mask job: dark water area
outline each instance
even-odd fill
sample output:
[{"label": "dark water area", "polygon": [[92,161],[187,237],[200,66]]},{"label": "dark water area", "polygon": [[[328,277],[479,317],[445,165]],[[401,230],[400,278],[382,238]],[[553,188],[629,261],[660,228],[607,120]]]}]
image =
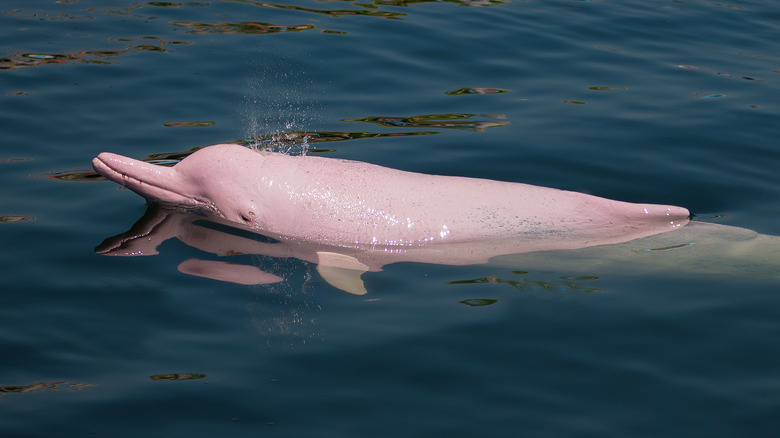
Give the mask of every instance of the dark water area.
[{"label": "dark water area", "polygon": [[[780,236],[780,5],[773,1],[329,1],[325,2],[10,0],[0,4],[0,262],[0,437],[155,436],[496,436],[771,437],[780,429],[780,255],[776,236]],[[196,147],[236,140],[272,149],[358,160],[406,170],[529,183],[628,201],[685,206],[717,231],[695,245],[655,244],[625,257],[609,249],[504,259],[499,263],[469,266],[399,263],[363,275],[367,295],[350,295],[326,283],[311,262],[258,255],[217,256],[177,239],[164,240],[154,256],[112,257],[94,252],[104,240],[129,230],[148,210],[143,198],[91,175],[90,160],[102,151],[174,161]],[[269,285],[240,285],[181,273],[176,267],[192,258],[256,266],[285,280]]]}]

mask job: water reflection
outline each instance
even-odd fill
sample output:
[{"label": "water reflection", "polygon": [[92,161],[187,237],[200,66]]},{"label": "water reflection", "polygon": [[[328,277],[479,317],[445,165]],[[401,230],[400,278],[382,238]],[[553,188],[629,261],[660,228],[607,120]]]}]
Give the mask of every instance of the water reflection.
[{"label": "water reflection", "polygon": [[[509,125],[510,121],[472,120],[464,120],[479,116],[475,114],[434,114],[430,115],[425,115],[402,117],[388,116],[370,117],[351,119],[345,119],[342,121],[372,123],[382,127],[429,128],[464,129],[479,132],[484,132],[487,128],[501,127]],[[489,114],[484,114],[483,117],[498,118],[503,118],[503,115]]]},{"label": "water reflection", "polygon": [[[402,262],[457,266],[480,265],[511,267],[514,278],[491,276],[448,282],[452,285],[496,284],[509,286],[519,291],[552,291],[599,292],[603,291],[583,282],[610,276],[641,275],[732,277],[743,279],[777,280],[780,276],[780,237],[759,234],[750,230],[710,223],[692,222],[678,230],[622,242],[609,236],[598,239],[588,235],[548,236],[509,236],[499,241],[484,241],[411,247],[358,246],[346,247],[299,240],[247,229],[219,218],[177,209],[150,206],[144,215],[128,231],[106,239],[94,249],[97,254],[119,256],[149,256],[157,254],[164,241],[176,239],[197,250],[214,255],[217,259],[190,258],[181,262],[176,269],[186,274],[244,285],[269,284],[286,284],[289,280],[291,259],[314,265],[321,279],[336,289],[358,295],[367,294],[362,277],[364,273],[381,271],[385,265]],[[528,277],[529,272],[556,273],[551,281]],[[246,264],[248,254],[254,262]]]},{"label": "water reflection", "polygon": [[677,65],[676,67],[685,69],[702,71],[703,72],[723,77],[753,81],[762,82],[764,79],[734,73],[724,72],[712,69],[707,67],[690,65]]},{"label": "water reflection", "polygon": [[285,32],[297,32],[317,29],[314,25],[310,24],[290,25],[277,25],[272,23],[256,22],[224,23],[215,23],[183,22],[171,22],[172,25],[189,29],[187,33],[198,34],[210,34],[214,33],[237,34],[244,34],[248,35],[257,34],[267,34]]},{"label": "water reflection", "polygon": [[450,95],[460,95],[483,94],[497,94],[506,93],[512,90],[496,88],[475,87],[470,88],[462,88],[445,92],[445,94]]},{"label": "water reflection", "polygon": [[163,126],[168,127],[202,127],[213,126],[216,122],[208,121],[210,122],[198,121],[178,121],[176,122],[167,122],[163,123]]},{"label": "water reflection", "polygon": [[10,17],[40,20],[47,21],[87,21],[96,19],[93,15],[81,14],[71,14],[60,12],[39,11],[27,9],[15,9],[5,12],[4,10],[2,13]]},{"label": "water reflection", "polygon": [[77,383],[71,383],[63,381],[45,381],[19,385],[12,385],[0,386],[0,399],[9,394],[23,394],[42,391],[50,391],[75,392],[96,386],[95,384]]},{"label": "water reflection", "polygon": [[595,287],[590,283],[594,280],[599,280],[599,276],[587,275],[571,276],[573,275],[556,276],[554,271],[530,273],[524,270],[514,270],[507,274],[486,276],[482,277],[448,282],[449,285],[466,285],[471,286],[492,285],[486,288],[482,287],[473,289],[485,294],[499,294],[497,298],[475,298],[463,300],[458,303],[472,307],[483,307],[498,303],[508,292],[513,295],[518,293],[537,298],[564,298],[575,295],[605,292],[603,289]]},{"label": "water reflection", "polygon": [[442,2],[451,3],[463,6],[493,6],[507,3],[511,0],[372,0],[371,2],[367,2],[352,0],[339,0],[341,1],[351,3],[358,6],[372,7],[389,6],[398,6],[405,7],[428,3],[438,3]]},{"label": "water reflection", "polygon": [[[0,70],[4,70],[45,65],[59,65],[77,62],[82,63],[104,65],[117,64],[118,61],[111,59],[138,52],[149,52],[164,53],[168,52],[167,45],[187,45],[192,43],[187,41],[171,41],[167,42],[165,38],[157,37],[142,37],[140,38],[116,38],[111,41],[118,42],[130,42],[125,48],[116,50],[87,50],[71,53],[17,53],[10,56],[0,58]],[[143,44],[134,44],[141,41]]]},{"label": "water reflection", "polygon": [[[365,16],[395,19],[407,15],[403,13],[378,10],[378,6],[367,6],[367,4],[362,2],[350,2],[361,9],[317,9],[291,5],[247,0],[227,0],[239,3],[244,3],[274,9],[281,9],[312,13],[326,15],[333,17],[352,16]],[[380,4],[387,5],[387,2],[375,2],[374,5]]]},{"label": "water reflection", "polygon": [[[5,70],[26,67],[77,62],[97,64],[114,64],[118,61],[109,59],[141,51],[166,53],[169,46],[192,44],[192,41],[174,41],[166,42],[164,37],[141,37],[153,41],[117,49],[96,48],[91,50],[68,52],[15,52],[11,48],[6,56],[0,58],[0,70]],[[161,16],[145,13],[154,10],[170,10],[196,7],[200,8],[212,6],[210,1],[188,1],[184,2],[134,2],[123,8],[89,8],[73,11],[50,11],[31,9],[16,9],[0,12],[5,15],[17,19],[56,21],[93,21],[102,16],[117,16],[145,21],[160,20]],[[354,16],[390,19],[402,19],[408,14],[387,8],[407,7],[425,3],[437,3],[441,0],[375,0],[371,2],[355,1],[343,1],[354,7],[347,9],[312,8],[287,4],[244,0],[224,0],[264,8],[338,17]],[[189,34],[212,34],[216,33],[254,35],[296,32],[318,29],[312,22],[285,25],[268,22],[196,22],[172,19],[167,23],[174,28],[185,28]],[[445,0],[446,2],[466,6],[491,6],[503,4],[509,0]],[[508,90],[482,88],[465,88],[447,93],[452,94],[475,94],[503,92]],[[132,38],[113,37],[108,40],[114,42],[134,42]],[[346,34],[343,30],[321,29],[324,34]],[[57,4],[73,4],[77,2],[60,0]],[[71,34],[71,36],[88,37],[89,34]]]},{"label": "water reflection", "polygon": [[172,374],[153,375],[149,378],[156,381],[167,381],[190,380],[194,380],[206,378],[206,374],[194,373],[174,373]]},{"label": "water reflection", "polygon": [[[270,263],[270,268],[277,272],[268,272],[269,267],[243,264],[238,256],[258,255],[274,259],[296,259],[316,265],[316,270],[327,283],[336,288],[354,294],[361,295],[366,293],[361,276],[365,272],[382,270],[385,265],[400,262],[412,262],[459,266],[486,263],[494,256],[517,252],[582,246],[573,238],[559,239],[547,236],[508,237],[499,241],[485,241],[400,248],[369,245],[346,247],[299,240],[247,229],[219,218],[171,208],[152,206],[128,231],[104,240],[95,250],[98,254],[120,256],[146,256],[158,254],[158,249],[163,242],[174,238],[194,248],[224,258],[218,260],[190,259],[182,261],[178,266],[179,272],[221,281],[247,285],[279,283],[285,281],[284,272],[279,272],[275,263]],[[450,283],[455,284],[475,283],[482,280],[471,280]],[[512,281],[507,283],[519,287],[520,282]],[[590,244],[594,243],[590,236],[585,239]],[[494,278],[495,283],[506,281]]]},{"label": "water reflection", "polygon": [[[524,278],[502,278],[494,275],[473,279],[453,281],[447,283],[454,285],[477,284],[488,284],[507,285],[519,291],[526,292],[565,292],[569,291],[590,293],[599,292],[603,292],[603,290],[582,284],[584,280],[597,280],[598,276],[563,276],[555,279],[547,280],[540,280]],[[526,271],[513,271],[512,274],[519,275],[526,275],[530,273]]]},{"label": "water reflection", "polygon": [[7,57],[0,58],[0,70],[5,70],[43,65],[60,64],[64,64],[69,62],[102,63],[108,62],[100,62],[95,60],[87,59],[81,53],[71,54],[64,54],[24,53],[22,54],[17,54]]},{"label": "water reflection", "polygon": [[0,215],[0,223],[7,222],[24,222],[37,220],[35,216],[22,215],[14,214],[8,215]]},{"label": "water reflection", "polygon": [[[342,2],[349,3],[359,9],[322,9],[308,8],[299,6],[249,0],[226,0],[240,3],[244,3],[267,8],[291,10],[310,13],[326,15],[334,17],[351,16],[364,16],[377,17],[391,19],[399,19],[407,15],[401,12],[382,10],[379,8],[394,7],[407,7],[419,4],[432,3],[441,3],[442,0],[372,0],[371,2],[355,0],[342,0]],[[447,3],[451,3],[463,6],[493,6],[506,3],[510,0],[444,0]]]},{"label": "water reflection", "polygon": [[321,143],[338,142],[350,140],[395,137],[401,137],[437,134],[439,132],[431,131],[381,133],[361,131],[285,131],[278,134],[267,134],[249,137],[235,142],[246,146],[270,150],[290,150],[292,146],[301,145],[306,145],[305,151],[315,153],[332,152],[336,149],[320,148],[314,148],[308,147],[308,145]]},{"label": "water reflection", "polygon": [[[286,131],[276,134],[267,134],[249,137],[242,139],[229,141],[228,143],[235,143],[256,148],[276,151],[283,150],[291,150],[295,146],[306,146],[301,148],[307,153],[325,153],[334,152],[336,149],[320,147],[310,147],[314,144],[374,138],[413,136],[438,134],[434,131],[401,132],[387,133],[379,133],[360,131]],[[39,176],[65,181],[81,181],[102,180],[103,178],[93,171],[77,170],[62,170],[50,172]],[[160,165],[172,166],[186,157],[205,146],[199,146],[185,151],[151,154],[141,160]],[[165,125],[169,126],[206,126],[204,125],[190,125],[186,123],[211,123],[209,122],[168,122],[172,123],[183,123],[187,125]]]},{"label": "water reflection", "polygon": [[495,299],[467,299],[458,302],[471,307],[482,307],[494,304],[499,301]]}]

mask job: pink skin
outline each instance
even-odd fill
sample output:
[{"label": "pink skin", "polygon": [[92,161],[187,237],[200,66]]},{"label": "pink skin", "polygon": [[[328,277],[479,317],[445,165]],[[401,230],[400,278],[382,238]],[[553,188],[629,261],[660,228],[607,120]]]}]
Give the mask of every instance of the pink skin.
[{"label": "pink skin", "polygon": [[383,246],[409,248],[441,243],[456,244],[484,241],[496,242],[515,238],[525,251],[538,249],[571,249],[598,244],[617,243],[677,229],[688,223],[690,213],[685,208],[661,205],[627,203],[579,193],[523,184],[471,178],[428,175],[397,170],[360,162],[309,156],[293,156],[268,152],[256,152],[238,145],[216,145],[199,150],[171,168],[156,165],[105,152],[93,160],[93,166],[99,174],[128,188],[150,201],[206,210],[232,222],[260,231],[288,238],[342,247],[367,247]]}]

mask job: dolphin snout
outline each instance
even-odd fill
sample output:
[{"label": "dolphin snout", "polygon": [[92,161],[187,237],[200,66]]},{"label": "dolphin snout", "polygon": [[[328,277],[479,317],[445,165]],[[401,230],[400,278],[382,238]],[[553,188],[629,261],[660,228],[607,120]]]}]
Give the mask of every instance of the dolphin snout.
[{"label": "dolphin snout", "polygon": [[173,168],[154,164],[107,152],[103,152],[93,159],[92,164],[95,171],[107,179],[122,185],[150,201],[178,204],[191,204],[195,203],[189,186],[178,174]]}]

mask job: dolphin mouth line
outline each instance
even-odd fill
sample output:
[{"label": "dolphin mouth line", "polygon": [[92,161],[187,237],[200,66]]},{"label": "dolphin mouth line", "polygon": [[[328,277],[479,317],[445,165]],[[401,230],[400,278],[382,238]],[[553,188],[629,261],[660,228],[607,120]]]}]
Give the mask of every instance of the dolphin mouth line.
[{"label": "dolphin mouth line", "polygon": [[[104,159],[99,156],[93,160],[93,166],[99,168],[101,174],[108,179],[112,180],[129,189],[138,192],[149,201],[154,203],[180,207],[187,209],[203,210],[225,217],[222,212],[213,202],[184,194],[169,187],[150,181],[141,179],[127,172],[121,170],[109,160]],[[176,201],[163,199],[159,196],[155,196],[151,199],[143,194],[143,185],[151,187],[162,192],[170,195],[169,198],[180,198],[182,201]]]}]

